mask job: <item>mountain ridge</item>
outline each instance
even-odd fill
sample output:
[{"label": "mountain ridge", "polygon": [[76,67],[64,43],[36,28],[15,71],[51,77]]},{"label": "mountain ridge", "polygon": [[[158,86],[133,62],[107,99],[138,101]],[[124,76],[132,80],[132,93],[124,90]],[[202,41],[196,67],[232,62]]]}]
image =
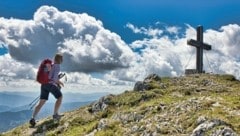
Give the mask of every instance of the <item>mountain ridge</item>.
[{"label": "mountain ridge", "polygon": [[39,122],[36,128],[28,128],[28,124],[23,125],[1,135],[3,136],[16,135],[56,135],[77,136],[81,135],[92,136],[98,136],[115,135],[120,136],[124,135],[155,136],[161,135],[178,136],[184,135],[197,136],[209,135],[210,136],[236,136],[240,134],[240,81],[231,75],[201,74],[195,74],[193,75],[178,77],[160,77],[156,75],[149,76],[142,81],[136,83],[134,89],[117,95],[108,95],[101,98],[96,102],[73,111],[64,113],[65,116],[57,123],[53,122],[50,117],[44,119]]}]

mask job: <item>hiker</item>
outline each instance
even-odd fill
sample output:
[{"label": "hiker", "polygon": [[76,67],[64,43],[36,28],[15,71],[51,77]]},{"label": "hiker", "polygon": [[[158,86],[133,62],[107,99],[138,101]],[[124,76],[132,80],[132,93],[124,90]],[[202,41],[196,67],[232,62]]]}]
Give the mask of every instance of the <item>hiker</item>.
[{"label": "hiker", "polygon": [[32,117],[29,122],[33,127],[34,127],[36,123],[35,119],[38,113],[42,107],[48,99],[49,95],[50,92],[56,99],[54,110],[53,119],[57,119],[58,120],[64,115],[60,115],[59,112],[58,112],[62,102],[62,94],[60,90],[64,85],[59,79],[58,75],[60,71],[60,65],[63,61],[63,56],[60,54],[56,54],[54,58],[54,63],[51,67],[51,64],[47,64],[46,67],[49,72],[48,77],[48,83],[45,83],[41,84],[41,88],[40,99],[39,103],[37,104],[33,112]]}]

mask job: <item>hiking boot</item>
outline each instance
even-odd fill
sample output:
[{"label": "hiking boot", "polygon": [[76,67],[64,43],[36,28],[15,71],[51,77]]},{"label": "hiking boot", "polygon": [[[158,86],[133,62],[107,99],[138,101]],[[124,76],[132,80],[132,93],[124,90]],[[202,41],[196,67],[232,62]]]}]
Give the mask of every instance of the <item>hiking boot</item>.
[{"label": "hiking boot", "polygon": [[62,116],[63,116],[65,115],[54,114],[53,117],[54,120],[60,120]]},{"label": "hiking boot", "polygon": [[33,127],[36,125],[36,122],[34,118],[31,118],[31,120],[29,122],[32,128]]}]

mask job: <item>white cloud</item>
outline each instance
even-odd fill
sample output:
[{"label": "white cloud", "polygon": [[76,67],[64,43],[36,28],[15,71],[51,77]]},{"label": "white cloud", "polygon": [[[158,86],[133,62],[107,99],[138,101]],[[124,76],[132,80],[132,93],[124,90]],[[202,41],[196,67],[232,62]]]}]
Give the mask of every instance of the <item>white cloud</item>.
[{"label": "white cloud", "polygon": [[8,46],[10,55],[17,60],[33,64],[37,64],[44,58],[52,58],[57,51],[63,53],[64,57],[63,69],[67,71],[73,71],[92,72],[110,70],[117,68],[128,67],[130,61],[133,53],[123,40],[116,34],[104,28],[102,22],[84,13],[82,14],[78,14],[66,11],[61,12],[54,7],[42,6],[35,12],[33,20],[8,19],[0,18],[0,41]]},{"label": "white cloud", "polygon": [[218,30],[220,31],[212,30],[207,30],[205,34],[204,40],[211,45],[212,45],[212,51],[209,51],[207,56],[210,64],[212,67],[212,69],[207,69],[217,73],[226,73],[235,75],[239,80],[240,78],[240,74],[238,70],[240,65],[240,57],[239,53],[240,47],[240,26],[236,24],[228,24],[230,25],[223,26]]},{"label": "white cloud", "polygon": [[[110,73],[109,77],[118,77],[118,79],[124,80],[128,80],[134,82],[138,80],[141,80],[149,74],[155,73],[160,75],[161,76],[177,76],[182,74],[184,69],[183,68],[183,63],[186,61],[182,61],[183,57],[182,55],[188,51],[186,45],[184,49],[184,44],[186,44],[186,40],[173,41],[167,37],[161,37],[163,38],[155,39],[145,39],[141,41],[139,40],[135,42],[133,42],[130,46],[135,49],[138,48],[141,50],[132,63],[128,69],[121,69]],[[174,45],[178,43],[178,46]],[[140,46],[140,45],[144,45],[145,46]]]},{"label": "white cloud", "polygon": [[178,34],[178,32],[180,28],[175,26],[169,26],[171,27],[167,27],[166,30],[168,32],[171,34]]},{"label": "white cloud", "polygon": [[10,87],[12,91],[13,90],[16,91],[18,90],[25,89],[31,86],[33,88],[37,87],[38,85],[36,81],[35,80],[36,70],[32,65],[25,63],[20,62],[13,59],[11,57],[9,54],[5,54],[5,55],[0,56],[0,86],[1,90],[0,91],[8,91]]},{"label": "white cloud", "polygon": [[107,85],[107,83],[105,81],[95,78],[90,75],[82,73],[76,72],[70,72],[72,73],[68,73],[67,76],[68,77],[67,82],[70,83],[75,83],[83,85],[99,85],[99,86],[103,85]]},{"label": "white cloud", "polygon": [[83,73],[73,72],[67,74],[67,82],[63,79],[62,79],[65,84],[64,90],[67,90],[73,92],[89,93],[98,92],[107,92],[115,94],[115,93],[119,93],[126,90],[127,89],[131,89],[132,87],[128,85],[124,84],[113,84],[112,82],[108,82],[108,79],[95,78],[91,75],[85,74]]},{"label": "white cloud", "polygon": [[131,23],[127,23],[126,26],[126,27],[130,29],[135,33],[143,33],[141,32],[147,29],[142,30],[136,27],[132,24]]},{"label": "white cloud", "polygon": [[9,54],[5,54],[5,55],[0,56],[0,77],[3,79],[7,79],[8,77],[8,80],[19,79],[35,79],[35,72],[33,66],[28,64],[16,61],[14,59],[13,60]]},{"label": "white cloud", "polygon": [[[35,81],[35,80],[37,69],[35,68],[30,64],[14,60],[9,54],[5,54],[5,55],[0,56],[0,91],[27,91],[36,92],[40,90],[40,84]],[[112,82],[108,82],[108,79],[95,78],[91,75],[83,73],[75,72],[68,72],[66,76],[62,79],[61,79],[65,85],[63,89],[64,92],[79,92],[84,93],[103,92],[118,93],[123,91],[127,89],[131,89],[132,88],[128,85],[124,84],[115,84]]]},{"label": "white cloud", "polygon": [[220,53],[224,54],[224,56],[227,56],[232,58],[230,59],[240,60],[240,56],[239,52],[240,48],[240,26],[236,24],[230,24],[226,26],[222,26],[220,29],[220,31],[209,30],[206,32],[206,36],[205,41],[213,44],[213,50],[217,51]]},{"label": "white cloud", "polygon": [[173,26],[168,26],[168,25],[164,23],[157,22],[153,25],[155,26],[151,26],[147,28],[143,27],[138,28],[140,27],[138,27],[133,25],[134,24],[128,23],[127,22],[126,27],[133,31],[133,33],[138,34],[143,34],[149,37],[154,38],[159,38],[164,35],[164,33],[172,34],[174,35],[178,35],[180,28],[181,27]]},{"label": "white cloud", "polygon": [[[68,39],[67,38],[63,44],[63,46],[58,49],[65,54],[65,59],[67,60],[71,60],[70,63],[64,64],[68,69],[69,70],[74,71],[93,72],[99,72],[105,70],[111,70],[117,68],[121,68],[128,67],[130,62],[131,61],[134,54],[133,53],[127,45],[123,42],[119,36],[107,30],[101,29],[96,34],[94,40],[91,35],[85,35],[84,40]],[[77,48],[80,44],[81,48]]]},{"label": "white cloud", "polygon": [[61,52],[64,56],[64,62],[61,69],[68,72],[68,84],[65,88],[69,91],[83,89],[83,90],[90,89],[90,91],[101,89],[101,91],[110,91],[117,92],[121,90],[117,89],[114,91],[113,87],[122,88],[122,85],[118,87],[118,85],[107,82],[103,79],[99,78],[93,78],[91,74],[78,73],[81,72],[101,72],[121,68],[125,68],[129,66],[129,64],[134,56],[134,54],[124,41],[116,34],[104,28],[102,22],[84,13],[82,14],[78,14],[66,11],[61,12],[54,7],[42,6],[36,11],[32,20],[10,19],[0,18],[0,41],[1,45],[7,45],[9,54],[0,57],[1,78],[0,83],[1,88],[13,88],[18,87],[18,91],[20,88],[39,87],[38,83],[34,82],[38,65],[43,58],[52,58],[56,52]]},{"label": "white cloud", "polygon": [[155,29],[150,27],[148,28],[143,27],[139,28],[130,23],[128,23],[127,22],[126,27],[130,29],[135,33],[138,34],[142,34],[146,35],[150,37],[158,37],[162,35],[163,31],[163,30],[156,28]]},{"label": "white cloud", "polygon": [[[128,80],[132,81],[141,80],[149,74],[153,73],[157,73],[161,76],[176,76],[183,75],[185,69],[194,69],[196,64],[195,47],[187,45],[187,39],[196,39],[196,32],[195,28],[191,27],[190,25],[186,25],[186,30],[183,37],[176,36],[173,38],[167,34],[157,38],[157,37],[140,40],[137,40],[130,44],[130,47],[134,49],[139,53],[138,58],[135,58],[135,61],[131,63],[130,67],[126,69],[117,70],[110,73],[109,77],[116,78],[124,80]],[[240,80],[240,71],[239,73],[240,65],[239,51],[240,35],[240,26],[235,24],[231,24],[226,26],[221,27],[219,31],[215,30],[206,30],[204,33],[204,41],[212,46],[212,51],[204,51],[204,68],[206,72],[234,74]],[[169,30],[167,26],[165,32],[171,32],[171,29],[177,35],[178,33],[176,30],[181,28],[176,27],[170,29]],[[129,28],[136,28],[131,24]],[[141,28],[144,30],[145,28]]]}]

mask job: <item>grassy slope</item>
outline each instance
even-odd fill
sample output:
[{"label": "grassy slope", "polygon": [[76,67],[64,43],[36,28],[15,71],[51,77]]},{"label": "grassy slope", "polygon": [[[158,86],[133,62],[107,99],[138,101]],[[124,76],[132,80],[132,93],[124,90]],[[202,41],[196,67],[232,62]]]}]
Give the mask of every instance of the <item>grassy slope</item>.
[{"label": "grassy slope", "polygon": [[[45,119],[38,123],[38,129],[28,128],[28,124],[23,125],[4,134],[0,134],[5,136],[20,135],[30,135],[33,133],[37,133],[45,131],[47,135],[53,135],[76,136],[89,134],[95,130],[94,136],[119,135],[127,135],[131,132],[132,135],[139,135],[145,132],[146,130],[150,132],[157,132],[162,135],[190,135],[197,126],[196,120],[200,117],[203,117],[210,120],[213,119],[219,119],[229,124],[229,125],[235,132],[240,133],[240,82],[230,75],[213,75],[206,74],[202,75],[194,75],[185,77],[169,78],[162,78],[161,83],[153,81],[151,85],[154,89],[142,92],[127,91],[119,95],[109,97],[111,98],[107,110],[98,112],[93,114],[89,112],[90,106],[83,107],[77,110],[65,113],[64,117],[59,123],[55,123],[49,118]],[[99,123],[103,118],[105,119],[107,126],[96,131],[100,123]],[[128,116],[128,119],[124,120],[113,118],[117,116]],[[130,116],[134,114],[134,116],[139,116],[139,120]],[[133,127],[137,128],[137,131],[129,131]]]}]

